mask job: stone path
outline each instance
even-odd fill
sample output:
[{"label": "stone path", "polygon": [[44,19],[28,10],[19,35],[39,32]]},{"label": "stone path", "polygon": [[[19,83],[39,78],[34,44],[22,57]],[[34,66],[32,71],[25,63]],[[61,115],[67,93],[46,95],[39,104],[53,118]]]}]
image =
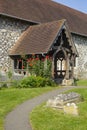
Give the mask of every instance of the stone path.
[{"label": "stone path", "polygon": [[5,120],[5,130],[32,130],[31,125],[29,121],[30,111],[31,113],[32,109],[43,102],[47,101],[49,98],[52,98],[60,93],[64,92],[65,91],[69,90],[73,88],[77,88],[75,87],[64,87],[66,88],[57,89],[59,90],[54,90],[50,92],[43,94],[37,97],[27,101],[20,105],[14,110],[8,114]]}]

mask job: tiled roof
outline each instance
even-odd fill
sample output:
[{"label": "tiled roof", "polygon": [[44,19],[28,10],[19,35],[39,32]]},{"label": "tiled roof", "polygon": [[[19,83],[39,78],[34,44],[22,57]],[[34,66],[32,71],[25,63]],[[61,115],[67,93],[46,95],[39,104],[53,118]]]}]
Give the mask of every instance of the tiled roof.
[{"label": "tiled roof", "polygon": [[42,24],[29,27],[26,31],[21,37],[16,44],[12,49],[10,52],[10,55],[17,55],[30,54],[34,53],[35,54],[45,53],[48,52],[48,51],[53,43],[58,34],[65,22],[65,20],[59,20],[61,21],[56,21]]},{"label": "tiled roof", "polygon": [[0,14],[7,15],[9,16],[18,18],[23,19],[27,21],[31,21],[39,23],[50,22],[50,21],[54,21],[62,19],[66,19],[68,23],[69,27],[71,31],[76,33],[86,35],[87,37],[87,14],[82,13],[78,11],[62,5],[54,2],[50,0],[0,0]]}]

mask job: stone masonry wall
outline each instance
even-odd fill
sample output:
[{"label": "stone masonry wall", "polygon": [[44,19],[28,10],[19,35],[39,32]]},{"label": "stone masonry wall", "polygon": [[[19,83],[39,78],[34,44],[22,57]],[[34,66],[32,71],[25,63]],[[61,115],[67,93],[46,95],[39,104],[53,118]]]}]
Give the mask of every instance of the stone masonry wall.
[{"label": "stone masonry wall", "polygon": [[[16,42],[20,37],[21,35],[26,29],[29,25],[28,23],[18,20],[13,19],[8,17],[2,16],[0,16],[0,69],[4,70],[8,70],[11,66],[12,65],[12,61],[10,57],[8,55],[9,51]],[[87,38],[85,37],[84,37],[77,35],[72,34],[72,37],[78,51],[79,55],[79,56],[76,61],[75,74],[76,77],[79,78],[86,78],[87,80]]]},{"label": "stone masonry wall", "polygon": [[9,56],[8,57],[9,49],[11,49],[13,45],[14,45],[21,35],[24,30],[25,32],[25,29],[30,25],[24,22],[21,22],[21,21],[9,18],[2,16],[0,16],[0,69],[4,70],[8,70],[11,66],[11,62],[12,62],[10,57]]},{"label": "stone masonry wall", "polygon": [[76,60],[75,74],[76,77],[79,78],[83,78],[87,79],[87,37],[85,37],[77,35],[72,35],[73,40],[76,46],[77,50],[79,54],[79,56]]}]

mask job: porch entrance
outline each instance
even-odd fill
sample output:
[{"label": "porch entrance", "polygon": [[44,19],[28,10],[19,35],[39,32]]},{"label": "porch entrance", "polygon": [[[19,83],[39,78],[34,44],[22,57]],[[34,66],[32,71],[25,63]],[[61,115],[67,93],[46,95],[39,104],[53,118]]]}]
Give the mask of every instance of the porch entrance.
[{"label": "porch entrance", "polygon": [[77,55],[78,54],[74,44],[71,38],[69,32],[68,34],[67,30],[63,29],[60,34],[57,38],[55,42],[52,47],[54,50],[53,58],[52,67],[52,73],[53,77],[55,80],[59,80],[59,83],[62,83],[63,80],[67,80],[66,81],[70,80],[74,78],[74,72],[75,62]]},{"label": "porch entrance", "polygon": [[64,79],[66,72],[66,59],[63,51],[59,51],[56,55],[55,58],[55,62],[54,60],[55,64],[54,62],[55,66],[55,71],[54,69],[55,74],[55,78],[60,78]]},{"label": "porch entrance", "polygon": [[60,51],[56,51],[54,57],[54,79],[58,81],[60,82],[58,83],[62,83],[64,79],[65,80],[69,80],[74,78],[74,69],[75,61],[75,57],[71,52],[71,54],[64,50],[58,50]]}]

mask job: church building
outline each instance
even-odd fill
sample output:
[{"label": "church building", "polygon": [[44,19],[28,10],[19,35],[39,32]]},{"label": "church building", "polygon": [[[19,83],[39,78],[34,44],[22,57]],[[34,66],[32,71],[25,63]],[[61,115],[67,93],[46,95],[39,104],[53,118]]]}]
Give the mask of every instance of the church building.
[{"label": "church building", "polygon": [[[11,70],[16,73],[22,73],[26,74],[27,72],[27,61],[26,61],[21,57],[25,55],[26,55],[28,59],[29,57],[30,59],[33,54],[41,60],[42,59],[48,56],[51,57],[52,67],[51,72],[54,79],[60,78],[64,80],[64,79],[67,80],[75,78],[87,78],[87,14],[81,12],[71,8],[58,3],[54,2],[50,0],[14,0],[16,1],[10,0],[0,0],[0,70],[5,71]],[[23,68],[25,61],[26,63],[26,68]],[[45,63],[46,65],[46,60]]]}]

